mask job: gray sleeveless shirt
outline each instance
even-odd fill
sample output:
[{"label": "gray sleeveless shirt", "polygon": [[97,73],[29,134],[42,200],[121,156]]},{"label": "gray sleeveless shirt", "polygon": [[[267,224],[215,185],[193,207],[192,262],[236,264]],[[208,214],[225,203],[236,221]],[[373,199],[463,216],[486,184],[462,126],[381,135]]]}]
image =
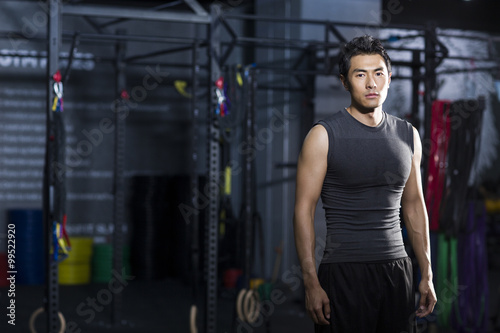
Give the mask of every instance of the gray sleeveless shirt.
[{"label": "gray sleeveless shirt", "polygon": [[407,256],[403,243],[399,215],[400,203],[403,190],[410,173],[413,154],[413,130],[411,124],[384,112],[381,123],[375,127],[364,125],[343,109],[324,120],[317,122],[327,129],[329,141],[327,170],[322,189],[321,196],[326,217],[327,229],[326,243],[322,263],[351,262],[368,262],[401,258]]}]

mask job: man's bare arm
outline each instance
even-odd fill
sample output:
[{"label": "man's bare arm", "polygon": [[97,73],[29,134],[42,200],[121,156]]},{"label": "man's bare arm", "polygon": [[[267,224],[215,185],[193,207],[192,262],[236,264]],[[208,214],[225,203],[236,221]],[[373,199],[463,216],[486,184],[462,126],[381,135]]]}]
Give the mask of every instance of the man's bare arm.
[{"label": "man's bare arm", "polygon": [[431,313],[437,301],[432,280],[433,276],[431,265],[429,238],[428,218],[424,200],[421,182],[420,168],[422,149],[418,131],[414,128],[414,153],[411,171],[404,190],[402,198],[402,207],[404,219],[408,234],[411,243],[420,268],[422,278],[419,287],[421,296],[419,308],[417,311],[417,317],[424,317]]},{"label": "man's bare arm", "polygon": [[306,137],[298,160],[297,173],[296,195],[294,215],[294,226],[295,240],[298,256],[302,270],[306,295],[306,308],[309,314],[315,323],[327,325],[330,314],[329,300],[325,292],[321,287],[319,283],[316,271],[315,250],[315,240],[314,219],[316,207],[321,191],[327,168],[328,142],[328,135],[326,129],[320,125],[313,127]]}]

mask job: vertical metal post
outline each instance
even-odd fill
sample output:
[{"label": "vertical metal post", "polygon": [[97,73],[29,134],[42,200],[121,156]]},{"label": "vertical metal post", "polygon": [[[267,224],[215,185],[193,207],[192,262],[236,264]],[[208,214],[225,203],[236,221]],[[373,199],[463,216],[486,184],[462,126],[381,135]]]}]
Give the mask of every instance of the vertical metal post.
[{"label": "vertical metal post", "polygon": [[433,102],[436,98],[437,93],[436,88],[436,46],[435,39],[436,32],[434,26],[428,26],[425,32],[425,79],[424,83],[425,87],[424,104],[425,102],[424,127],[424,132],[422,164],[424,166],[423,185],[424,192],[427,187],[428,177],[428,161],[431,142],[431,132],[430,134],[431,127],[432,105]]},{"label": "vertical metal post", "polygon": [[[197,168],[198,168],[198,146],[199,142],[198,123],[199,113],[197,96],[199,84],[199,75],[200,67],[198,63],[199,51],[199,45],[197,42],[193,44],[192,57],[192,92],[191,109],[192,125],[191,146],[192,151],[191,180],[191,198],[193,207],[198,207],[199,179]],[[195,278],[196,288],[198,283],[199,253],[199,214],[192,214],[191,219],[194,245],[193,243],[193,263],[196,274]]]},{"label": "vertical metal post", "polygon": [[[305,112],[301,112],[301,140],[298,141],[301,143],[311,128],[314,122],[315,112],[315,90],[316,76],[308,75],[306,78],[306,108]],[[307,61],[308,67],[307,69],[312,71],[316,69],[316,64],[315,53],[314,49],[310,48],[307,51]]]},{"label": "vertical metal post", "polygon": [[255,174],[254,169],[255,153],[256,155],[255,144],[255,98],[256,90],[255,69],[251,67],[248,71],[247,79],[245,87],[246,91],[245,121],[244,140],[245,148],[243,174],[243,187],[244,221],[244,269],[245,283],[248,288],[250,279],[254,257],[254,247],[255,231],[253,218],[256,208],[254,200],[254,180]]},{"label": "vertical metal post", "polygon": [[412,124],[418,129],[420,129],[419,108],[419,90],[420,80],[421,72],[420,74],[421,63],[420,58],[421,54],[420,51],[416,50],[412,52],[412,105],[411,116]]},{"label": "vertical metal post", "polygon": [[324,44],[325,42],[324,49],[324,58],[325,72],[330,75],[331,69],[331,60],[329,54],[329,45],[328,47],[329,42],[330,28],[330,24],[328,21],[325,25],[325,29]]},{"label": "vertical metal post", "polygon": [[217,119],[214,110],[216,109],[217,101],[214,85],[215,81],[220,77],[221,73],[219,62],[221,51],[221,28],[219,18],[221,14],[221,6],[217,4],[213,4],[210,8],[212,18],[209,30],[209,36],[210,44],[208,49],[210,65],[209,87],[210,91],[210,103],[208,111],[208,177],[209,199],[206,234],[206,248],[207,248],[205,260],[207,265],[206,311],[206,328],[205,333],[216,333],[217,299],[217,273],[218,243],[218,221],[220,188],[219,184],[220,174],[220,149],[219,145],[220,135],[220,131]]},{"label": "vertical metal post", "polygon": [[[114,119],[115,126],[114,149],[114,181],[113,192],[114,196],[113,209],[113,269],[116,274],[123,275],[123,229],[125,204],[124,183],[125,142],[125,119],[129,111],[125,103],[127,96],[122,94],[126,87],[126,78],[124,70],[126,65],[124,61],[126,53],[125,49],[126,45],[123,41],[118,41],[116,45],[116,88],[115,86],[117,99],[115,102]],[[117,293],[113,295],[112,304],[112,312],[111,316],[113,325],[120,324],[122,311],[122,293]],[[117,34],[124,34],[124,31],[117,31]]]},{"label": "vertical metal post", "polygon": [[[198,122],[199,112],[196,95],[198,91],[199,82],[199,76],[198,78],[200,68],[198,64],[199,50],[199,46],[198,42],[194,42],[192,50],[192,82],[191,105],[191,161],[190,190],[192,207],[198,208],[199,195],[199,178],[197,169],[198,163],[198,146],[199,142],[198,131]],[[196,304],[199,299],[199,259],[199,214],[195,213],[190,215],[191,233],[191,261],[193,276],[192,280],[193,286],[193,300]],[[198,26],[194,28],[198,30]]]},{"label": "vertical metal post", "polygon": [[53,258],[51,252],[53,223],[61,222],[61,203],[56,201],[60,193],[61,182],[58,183],[55,166],[59,165],[57,151],[58,153],[59,132],[60,126],[55,126],[55,114],[52,110],[52,105],[55,95],[52,87],[53,83],[52,75],[59,69],[59,52],[61,45],[62,38],[61,33],[61,4],[60,0],[48,0],[48,29],[47,33],[48,39],[48,50],[46,88],[46,146],[44,172],[43,187],[43,208],[45,244],[46,276],[46,284],[44,305],[47,316],[46,327],[47,332],[52,333],[58,332],[59,293],[58,276],[58,264]]},{"label": "vertical metal post", "polygon": [[[282,184],[282,235],[284,244],[290,244],[290,237],[292,237],[290,219],[290,200],[291,196],[290,189],[290,185],[287,181]],[[289,161],[290,157],[290,125],[288,121],[283,120],[282,145],[282,161]],[[284,84],[289,89],[284,91],[283,96],[284,103],[283,108],[283,118],[289,118],[291,110],[291,99],[292,95],[290,91],[291,83],[289,80]],[[290,254],[290,246],[284,245],[282,251],[282,267],[291,267]],[[291,23],[285,23],[283,35],[284,39],[288,40],[292,38]],[[291,7],[292,5],[290,0],[284,0],[284,14],[287,18],[291,17]],[[291,49],[287,46],[285,46],[283,55],[285,63],[288,64],[291,59]],[[287,179],[290,175],[290,170],[287,168],[282,168],[282,175],[283,179]],[[289,65],[285,67],[289,70]]]}]

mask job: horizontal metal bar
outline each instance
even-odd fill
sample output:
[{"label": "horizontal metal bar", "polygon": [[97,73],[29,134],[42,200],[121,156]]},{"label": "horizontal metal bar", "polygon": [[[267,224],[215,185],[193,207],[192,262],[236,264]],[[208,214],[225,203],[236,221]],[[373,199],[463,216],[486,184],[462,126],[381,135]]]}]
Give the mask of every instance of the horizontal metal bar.
[{"label": "horizontal metal bar", "polygon": [[32,42],[42,42],[46,43],[47,42],[47,38],[45,36],[41,35],[33,37],[26,37],[23,32],[5,31],[0,31],[0,39],[8,39],[13,43],[17,43],[17,40],[22,41],[19,43]]},{"label": "horizontal metal bar", "polygon": [[[151,36],[137,35],[126,35],[104,34],[100,34],[82,33],[80,35],[81,41],[85,40],[96,41],[101,41],[105,42],[110,41],[124,41],[147,42],[156,42],[178,44],[192,44],[195,42],[202,43],[205,41],[201,39],[180,38],[172,37]],[[74,35],[70,32],[66,31],[62,33],[66,39],[68,35],[69,37]]]},{"label": "horizontal metal bar", "polygon": [[257,70],[264,72],[277,72],[281,74],[282,71],[284,75],[330,75],[323,70],[293,70],[286,68],[281,68],[263,67],[257,66]]},{"label": "horizontal metal bar", "polygon": [[160,11],[155,11],[143,9],[118,7],[104,6],[78,5],[64,5],[62,9],[63,15],[101,17],[132,19],[139,20],[162,21],[186,23],[209,24],[211,20],[210,16],[205,16],[187,13],[176,13]]},{"label": "horizontal metal bar", "polygon": [[275,168],[297,168],[297,162],[279,162],[275,164]]},{"label": "horizontal metal bar", "polygon": [[401,76],[393,75],[395,76],[391,76],[391,80],[420,80],[420,81],[424,79],[425,77],[426,76],[419,75],[414,77],[412,76]]},{"label": "horizontal metal bar", "polygon": [[143,59],[157,56],[179,52],[192,50],[192,45],[188,45],[190,46],[184,46],[176,48],[174,48],[152,52],[145,54],[141,54],[129,57],[124,60],[128,62],[134,61],[139,59]]},{"label": "horizontal metal bar", "polygon": [[250,20],[261,21],[265,21],[285,23],[304,24],[319,25],[323,25],[332,24],[336,26],[354,27],[377,28],[397,28],[407,30],[423,30],[426,28],[421,25],[395,24],[387,25],[367,24],[351,23],[309,19],[290,18],[270,16],[262,16],[246,14],[226,14],[222,13],[223,17],[230,19]]},{"label": "horizontal metal bar", "polygon": [[457,38],[466,39],[472,39],[477,40],[490,41],[493,39],[492,37],[478,36],[457,35],[456,35],[441,33],[438,32],[437,37]]},{"label": "horizontal metal bar", "polygon": [[[136,61],[127,62],[127,66],[155,66],[157,65],[161,67],[180,68],[191,68],[194,66],[190,63],[184,63],[162,62],[156,62]],[[116,61],[116,58],[104,57],[96,57],[89,60],[93,60],[97,63],[101,64],[102,63],[112,63]],[[205,70],[209,68],[207,64],[198,65],[199,68]]]},{"label": "horizontal metal bar", "polygon": [[[150,9],[154,11],[159,11],[164,9],[167,8],[176,6],[183,3],[183,1],[181,0],[177,1],[175,1],[157,6],[156,6]],[[128,19],[115,19],[117,20],[112,20],[108,22],[101,24],[100,28],[101,27],[106,27],[123,22],[130,20]]]},{"label": "horizontal metal bar", "polygon": [[424,66],[425,64],[421,62],[405,61],[391,61],[391,64],[392,66],[409,67],[411,68],[416,67],[416,68]]},{"label": "horizontal metal bar", "polygon": [[[256,48],[263,48],[280,49],[284,49],[283,45],[275,44],[265,44],[254,42],[249,42],[251,41],[247,42],[235,42],[236,45],[241,47],[244,46],[252,46]],[[308,47],[303,47],[292,45],[287,45],[286,48],[290,49],[299,50],[303,50],[307,48]],[[221,45],[226,46],[227,46],[233,43],[230,42],[222,42]]]},{"label": "horizontal metal bar", "polygon": [[479,72],[483,71],[487,72],[498,71],[499,69],[498,65],[493,67],[479,67],[472,69],[454,69],[438,71],[436,73],[437,75],[448,74],[456,74],[474,72]]},{"label": "horizontal metal bar", "polygon": [[[247,45],[250,43],[257,44],[256,47],[266,47],[270,44],[279,44],[281,48],[283,44],[291,44],[285,47],[294,47],[300,49],[305,49],[309,47],[313,47],[324,48],[322,47],[336,48],[341,46],[341,43],[337,42],[333,42],[325,43],[324,41],[316,40],[285,39],[271,38],[249,37],[237,37],[236,41],[239,42],[247,43]],[[385,49],[395,51],[406,51],[411,52],[415,51],[424,52],[424,49],[416,49],[400,47],[396,47],[386,46]]]},{"label": "horizontal metal bar", "polygon": [[280,86],[264,85],[260,85],[260,84],[257,86],[258,90],[266,90],[285,91],[290,91],[305,92],[305,89],[298,87],[286,87]]},{"label": "horizontal metal bar", "polygon": [[255,37],[238,37],[236,41],[255,43],[260,44],[264,43],[277,44],[292,44],[302,46],[301,48],[304,48],[312,46],[331,47],[339,47],[340,43],[336,42],[326,43],[323,41],[292,39],[265,38]]},{"label": "horizontal metal bar", "polygon": [[[126,64],[132,66],[147,66],[158,65],[162,67],[181,68],[190,68],[190,70],[193,66],[192,64],[178,63],[157,62],[152,63],[144,62],[130,62]],[[199,65],[197,66],[201,69],[207,69],[210,67],[207,65]]]},{"label": "horizontal metal bar", "polygon": [[461,60],[468,61],[472,60],[475,62],[497,62],[498,60],[499,59],[491,58],[477,58],[473,57],[457,56],[449,56],[449,55],[444,57],[445,60]]}]

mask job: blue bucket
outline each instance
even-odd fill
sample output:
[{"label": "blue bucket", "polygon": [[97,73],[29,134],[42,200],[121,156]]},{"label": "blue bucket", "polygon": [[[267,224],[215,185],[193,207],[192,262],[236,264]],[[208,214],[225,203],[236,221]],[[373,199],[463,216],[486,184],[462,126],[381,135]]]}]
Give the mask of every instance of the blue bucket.
[{"label": "blue bucket", "polygon": [[15,225],[15,258],[16,284],[33,285],[45,284],[45,264],[44,245],[43,222],[43,211],[39,209],[12,209],[8,211],[8,223]]}]

